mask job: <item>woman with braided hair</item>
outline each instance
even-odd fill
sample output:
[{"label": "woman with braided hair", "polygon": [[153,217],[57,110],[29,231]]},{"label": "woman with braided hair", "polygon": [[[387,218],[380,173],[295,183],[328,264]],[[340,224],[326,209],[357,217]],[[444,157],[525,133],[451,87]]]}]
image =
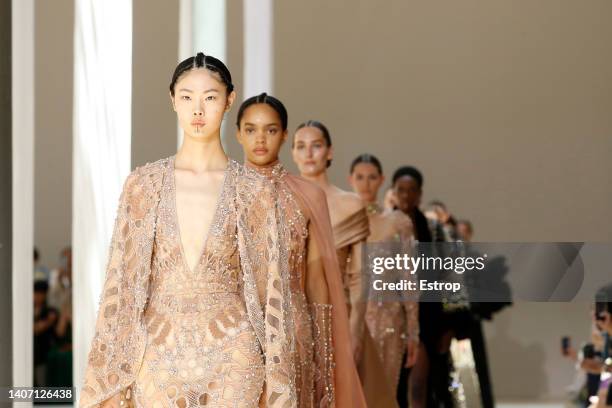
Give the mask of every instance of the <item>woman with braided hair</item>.
[{"label": "woman with braided hair", "polygon": [[79,407],[108,407],[131,406],[152,408],[208,406],[221,407],[297,407],[294,369],[291,357],[293,342],[286,285],[283,230],[277,216],[276,194],[268,180],[227,157],[220,142],[221,121],[236,97],[229,70],[219,59],[200,53],[177,64],[170,86],[171,103],[184,133],[184,141],[177,154],[136,169],[128,176],[120,199],[94,338],[89,355]]},{"label": "woman with braided hair", "polygon": [[319,407],[366,407],[353,359],[347,314],[340,274],[333,243],[333,236],[324,192],[314,184],[300,177],[290,174],[279,161],[279,152],[287,136],[288,113],[282,102],[276,98],[264,93],[244,101],[239,110],[237,120],[237,137],[244,151],[246,167],[265,176],[273,183],[277,198],[279,213],[287,244],[288,274],[291,319],[295,330],[294,364],[296,376],[297,406],[302,408]]}]

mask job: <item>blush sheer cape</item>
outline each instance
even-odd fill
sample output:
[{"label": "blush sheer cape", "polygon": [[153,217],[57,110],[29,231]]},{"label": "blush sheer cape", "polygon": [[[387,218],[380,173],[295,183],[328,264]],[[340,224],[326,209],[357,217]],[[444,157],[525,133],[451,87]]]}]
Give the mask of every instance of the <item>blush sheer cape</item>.
[{"label": "blush sheer cape", "polygon": [[[81,407],[97,406],[102,402],[129,387],[133,384],[142,364],[147,338],[143,314],[150,296],[151,261],[156,227],[158,206],[164,178],[168,176],[168,158],[137,168],[126,179],[120,199],[110,249],[105,281],[100,300],[95,332],[92,342],[79,403]],[[286,262],[282,222],[282,214],[278,211],[273,184],[263,177],[230,159],[228,164],[236,197],[233,210],[237,216],[236,228],[245,302],[249,318],[265,357],[265,394],[261,398],[264,407],[296,407],[294,369],[290,357],[294,346],[293,331],[288,301],[288,267]],[[338,357],[337,368],[343,370],[338,377],[339,407],[364,406],[353,402],[353,395],[362,396],[354,366],[343,346],[350,344],[346,322],[346,310],[342,302],[334,301],[334,316],[337,321]],[[326,261],[330,271],[329,281],[334,293],[341,293],[339,275],[330,261]],[[323,239],[329,236],[329,220],[324,219],[317,224]],[[313,217],[321,220],[324,209],[314,205]]]},{"label": "blush sheer cape", "polygon": [[352,354],[350,329],[348,319],[348,314],[340,269],[335,248],[332,228],[325,194],[321,188],[310,182],[298,176],[287,173],[284,178],[297,199],[308,212],[307,216],[312,224],[312,233],[316,235],[316,241],[320,244],[319,251],[322,257],[332,310],[332,324],[335,364],[335,395],[337,407],[366,407],[365,399]]}]

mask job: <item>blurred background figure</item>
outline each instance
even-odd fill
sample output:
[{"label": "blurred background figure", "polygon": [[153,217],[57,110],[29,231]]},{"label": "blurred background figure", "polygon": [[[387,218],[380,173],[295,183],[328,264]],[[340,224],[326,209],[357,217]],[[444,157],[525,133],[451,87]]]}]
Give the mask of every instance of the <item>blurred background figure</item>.
[{"label": "blurred background figure", "polygon": [[48,304],[58,310],[62,309],[66,303],[71,302],[72,290],[72,251],[70,247],[66,247],[60,252],[59,259],[59,264],[57,268],[52,271],[49,285]]},{"label": "blurred background figure", "polygon": [[47,385],[47,358],[50,350],[54,343],[54,329],[58,316],[57,311],[47,305],[47,295],[49,287],[47,282],[43,281],[34,282],[34,382],[34,386],[39,387]]},{"label": "blurred background figure", "polygon": [[447,209],[446,205],[442,201],[436,200],[432,200],[429,204],[425,214],[428,219],[433,225],[431,228],[434,233],[434,241],[445,242],[453,242],[457,240],[457,231],[456,229],[457,223],[455,219]]},{"label": "blurred background figure", "polygon": [[38,248],[34,247],[33,253],[34,281],[42,281],[49,282],[50,272],[48,268],[40,263],[40,254]]},{"label": "blurred background figure", "polygon": [[456,230],[458,239],[464,242],[471,242],[473,235],[473,228],[472,224],[469,220],[463,219],[457,222]]},{"label": "blurred background figure", "polygon": [[[46,275],[48,279],[43,279],[43,274],[35,275],[34,296],[34,386],[72,387],[72,252],[70,247],[66,247],[60,252],[59,266]],[[35,261],[38,256],[38,252],[35,248]]]}]

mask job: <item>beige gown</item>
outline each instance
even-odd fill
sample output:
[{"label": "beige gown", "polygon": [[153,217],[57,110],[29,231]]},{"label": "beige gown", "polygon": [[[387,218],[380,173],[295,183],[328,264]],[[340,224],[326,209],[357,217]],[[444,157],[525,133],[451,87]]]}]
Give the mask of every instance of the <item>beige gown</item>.
[{"label": "beige gown", "polygon": [[257,407],[261,401],[265,407],[297,407],[290,354],[293,347],[291,323],[288,319],[287,289],[283,282],[284,261],[279,252],[282,240],[275,215],[276,202],[264,179],[255,177],[234,161],[229,161],[212,221],[199,261],[193,271],[188,267],[182,247],[176,211],[176,194],[174,180],[174,156],[136,170],[128,177],[120,202],[100,309],[80,401],[82,407],[94,406],[119,392],[137,407]]},{"label": "beige gown", "polygon": [[[374,340],[377,352],[381,361],[392,395],[396,395],[404,354],[407,348],[408,340],[418,340],[419,329],[418,314],[418,302],[414,301],[397,302],[393,301],[378,301],[370,299],[367,306],[365,317],[367,326]],[[368,242],[382,243],[401,242],[408,248],[413,238],[412,233],[412,223],[409,217],[398,211],[385,211],[379,206],[374,204],[367,207],[371,234],[368,238]]]},{"label": "beige gown", "polygon": [[[345,314],[341,320],[337,318],[341,308],[331,309],[344,301],[340,287],[340,274],[333,255],[323,263],[325,274],[314,278],[307,264],[308,256],[308,241],[314,239],[319,250],[319,255],[325,259],[327,253],[333,254],[332,238],[327,207],[320,205],[326,203],[323,191],[313,184],[299,177],[289,174],[279,161],[263,166],[256,166],[249,163],[246,167],[251,168],[267,177],[274,183],[280,210],[288,239],[289,283],[296,342],[294,357],[298,406],[302,408],[321,407],[366,407],[350,352],[350,343],[341,344],[338,340],[349,339],[348,321]],[[324,285],[315,285],[316,289],[325,292],[321,298],[329,298],[329,304],[318,304],[309,299],[306,289],[308,279],[322,279]],[[333,291],[335,282],[339,291]],[[322,234],[318,231],[330,231]]]}]

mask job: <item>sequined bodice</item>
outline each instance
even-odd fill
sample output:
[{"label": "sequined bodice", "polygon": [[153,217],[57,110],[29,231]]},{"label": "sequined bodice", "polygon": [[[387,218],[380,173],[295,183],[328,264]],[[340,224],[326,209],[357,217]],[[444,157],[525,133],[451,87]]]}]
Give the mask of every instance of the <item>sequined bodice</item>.
[{"label": "sequined bodice", "polygon": [[274,165],[259,167],[253,170],[270,178],[271,181],[275,183],[279,200],[278,202],[281,207],[284,218],[284,222],[287,229],[289,241],[288,246],[290,281],[290,287],[293,292],[301,293],[304,289],[304,282],[306,270],[306,261],[305,257],[308,234],[308,220],[302,209],[284,178],[287,172],[280,162]]},{"label": "sequined bodice", "polygon": [[[186,296],[191,298],[210,293],[239,292],[239,261],[237,247],[235,212],[232,208],[232,190],[229,186],[230,181],[227,175],[230,169],[226,170],[220,194],[202,253],[194,270],[190,271],[181,245],[176,206],[176,191],[172,168],[162,190],[158,213],[158,226],[153,249],[151,292],[152,296],[151,303],[156,304],[161,301],[161,297],[166,297],[176,303]],[[170,166],[174,166],[171,159]]]}]

